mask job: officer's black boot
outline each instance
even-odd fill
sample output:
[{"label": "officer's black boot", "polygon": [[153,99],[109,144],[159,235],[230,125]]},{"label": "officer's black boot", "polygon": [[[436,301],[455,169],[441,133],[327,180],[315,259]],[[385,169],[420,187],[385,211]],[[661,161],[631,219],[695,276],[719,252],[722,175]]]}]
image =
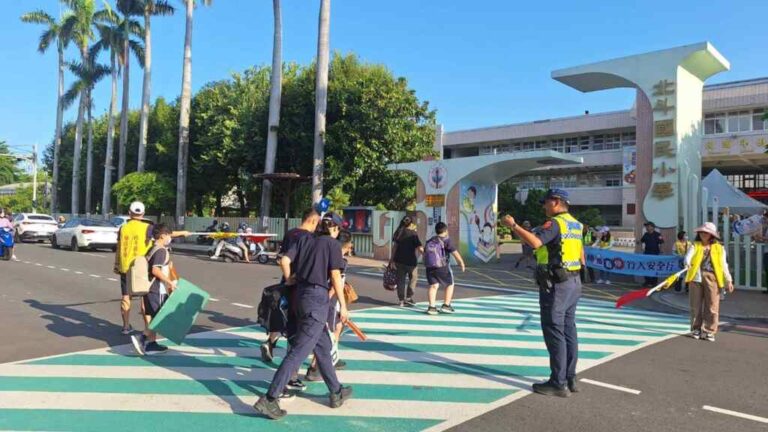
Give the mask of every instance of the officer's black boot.
[{"label": "officer's black boot", "polygon": [[534,383],[532,386],[534,392],[540,394],[550,396],[554,396],[566,398],[570,395],[569,391],[564,387],[559,387],[550,381],[542,383]]},{"label": "officer's black boot", "polygon": [[575,393],[579,392],[580,388],[578,386],[575,378],[572,378],[567,380],[567,386],[570,392]]}]

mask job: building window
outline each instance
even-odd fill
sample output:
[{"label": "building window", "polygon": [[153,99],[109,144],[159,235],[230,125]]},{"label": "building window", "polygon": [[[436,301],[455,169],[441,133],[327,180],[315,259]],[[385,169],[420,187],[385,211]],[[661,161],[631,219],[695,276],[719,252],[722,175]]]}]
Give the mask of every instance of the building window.
[{"label": "building window", "polygon": [[525,151],[529,151],[534,150],[534,142],[523,142],[522,145],[522,150]]},{"label": "building window", "polygon": [[590,151],[591,149],[591,143],[590,136],[584,136],[579,138],[579,151],[583,152]]},{"label": "building window", "polygon": [[705,115],[704,128],[704,134],[721,134],[726,132],[725,125],[726,117],[725,113],[713,113]]},{"label": "building window", "polygon": [[605,135],[604,142],[604,150],[616,150],[621,148],[621,134],[609,134]]},{"label": "building window", "polygon": [[535,144],[535,149],[540,150],[545,150],[549,148],[549,144],[548,141],[536,141]]},{"label": "building window", "polygon": [[560,152],[564,152],[564,140],[562,139],[555,139],[551,140],[550,145],[552,150]]},{"label": "building window", "polygon": [[750,127],[751,115],[750,111],[741,111],[737,112],[728,112],[728,132],[731,133],[747,131],[751,129]]},{"label": "building window", "polygon": [[566,153],[574,153],[579,151],[578,140],[579,139],[574,137],[572,138],[566,138],[565,141],[566,149]]},{"label": "building window", "polygon": [[592,150],[596,151],[600,151],[604,150],[603,146],[604,140],[604,136],[602,135],[595,135],[593,138],[593,143]]},{"label": "building window", "polygon": [[764,121],[763,118],[765,111],[764,109],[754,109],[752,117],[752,129],[757,131],[761,130],[765,130],[768,125],[768,122]]},{"label": "building window", "polygon": [[636,136],[634,132],[624,132],[626,133],[622,133],[622,139],[621,137],[622,145],[623,146],[634,146],[636,143]]}]

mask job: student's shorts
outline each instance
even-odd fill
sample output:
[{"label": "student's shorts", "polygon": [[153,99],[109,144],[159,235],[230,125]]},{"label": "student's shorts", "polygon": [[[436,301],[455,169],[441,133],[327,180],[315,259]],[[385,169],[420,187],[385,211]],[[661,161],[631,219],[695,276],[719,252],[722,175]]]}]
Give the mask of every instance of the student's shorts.
[{"label": "student's shorts", "polygon": [[428,268],[426,270],[426,276],[429,286],[437,284],[441,287],[446,287],[454,284],[453,274],[449,266],[444,266],[446,267]]},{"label": "student's shorts", "polygon": [[151,292],[143,297],[144,311],[145,314],[154,318],[160,310],[162,306],[168,298],[168,294],[162,294],[155,292]]}]

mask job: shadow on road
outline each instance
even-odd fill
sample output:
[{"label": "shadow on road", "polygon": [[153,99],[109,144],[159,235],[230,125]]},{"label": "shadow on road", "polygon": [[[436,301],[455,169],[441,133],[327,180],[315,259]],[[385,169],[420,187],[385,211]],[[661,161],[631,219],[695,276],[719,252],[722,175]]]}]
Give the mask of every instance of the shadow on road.
[{"label": "shadow on road", "polygon": [[[51,321],[45,327],[50,331],[64,337],[86,337],[106,342],[110,346],[125,344],[127,341],[126,337],[120,334],[122,326],[96,317],[89,313],[76,309],[80,307],[94,304],[113,303],[119,303],[120,299],[101,302],[93,302],[70,304],[47,304],[30,298],[23,301],[31,307],[47,313],[46,315],[41,315],[41,318]],[[116,304],[116,316],[118,309]]]}]

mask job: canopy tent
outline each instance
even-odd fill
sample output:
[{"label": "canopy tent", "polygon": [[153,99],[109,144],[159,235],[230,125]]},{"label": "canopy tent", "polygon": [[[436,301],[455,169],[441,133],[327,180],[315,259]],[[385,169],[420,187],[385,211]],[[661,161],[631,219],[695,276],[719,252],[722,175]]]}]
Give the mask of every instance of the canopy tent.
[{"label": "canopy tent", "polygon": [[764,204],[748,196],[747,194],[730,184],[727,180],[717,169],[713,169],[702,181],[702,186],[708,190],[708,199],[707,206],[711,208],[713,204],[713,198],[718,197],[718,208],[729,208],[733,213],[754,214],[761,212],[768,207]]}]

